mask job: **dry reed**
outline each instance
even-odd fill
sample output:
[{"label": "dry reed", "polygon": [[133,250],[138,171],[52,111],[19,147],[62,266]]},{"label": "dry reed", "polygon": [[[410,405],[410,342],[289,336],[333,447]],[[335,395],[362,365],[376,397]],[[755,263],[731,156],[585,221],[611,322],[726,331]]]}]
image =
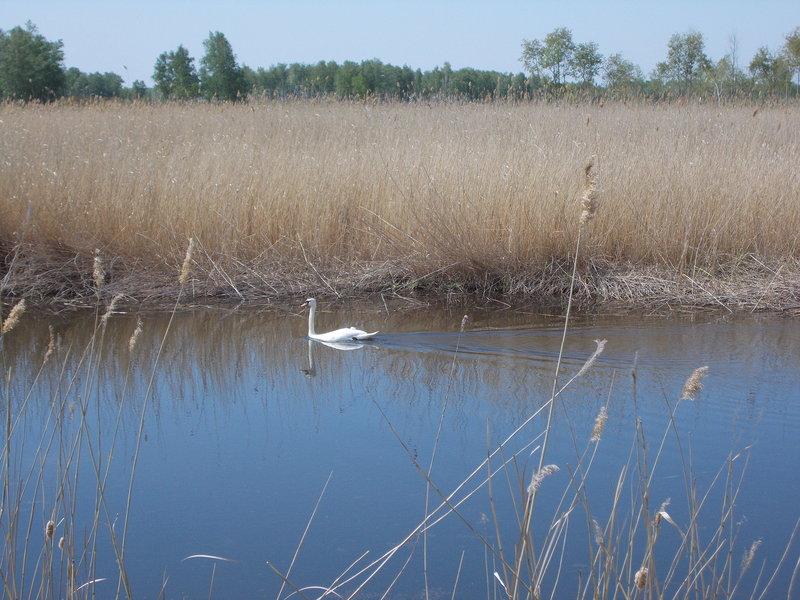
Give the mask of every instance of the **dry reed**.
[{"label": "dry reed", "polygon": [[132,353],[134,350],[140,336],[143,330],[143,322],[140,316],[139,318],[138,316],[136,326],[129,340],[128,345],[129,352]]},{"label": "dry reed", "polygon": [[546,465],[533,474],[531,481],[527,489],[528,494],[534,494],[540,487],[545,478],[559,471],[559,466],[552,464]]},{"label": "dry reed", "polygon": [[[204,251],[192,260],[194,295],[256,299],[309,293],[357,294],[378,290],[446,289],[562,298],[573,248],[572,205],[579,197],[584,225],[596,211],[596,171],[601,171],[604,219],[594,223],[581,267],[576,299],[692,304],[713,303],[792,307],[800,306],[800,207],[800,172],[793,167],[800,152],[800,111],[791,106],[762,108],[755,120],[751,108],[723,106],[502,104],[435,105],[291,102],[242,105],[124,104],[1,106],[0,249],[12,264],[4,294],[89,299],[99,287],[140,299],[173,299],[188,275],[175,282],[168,265],[179,264],[188,237]],[[104,257],[93,288],[83,283],[92,278],[94,249]],[[593,156],[581,182],[577,167]]]},{"label": "dry reed", "polygon": [[608,417],[607,409],[606,406],[602,406],[596,417],[591,436],[590,438],[590,442],[596,442],[600,440]]},{"label": "dry reed", "polygon": [[685,382],[682,390],[681,399],[684,400],[694,400],[703,387],[703,383],[702,382],[706,375],[708,370],[708,365],[695,369]]},{"label": "dry reed", "polygon": [[0,334],[4,335],[10,332],[18,324],[21,317],[24,313],[26,308],[26,302],[24,298],[16,303],[11,310],[5,320],[0,319],[1,326],[0,327]]}]

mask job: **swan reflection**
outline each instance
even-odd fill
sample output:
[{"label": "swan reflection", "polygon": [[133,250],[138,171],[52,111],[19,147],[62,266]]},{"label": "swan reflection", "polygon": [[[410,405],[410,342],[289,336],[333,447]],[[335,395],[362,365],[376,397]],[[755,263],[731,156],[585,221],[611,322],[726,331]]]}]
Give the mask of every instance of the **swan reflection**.
[{"label": "swan reflection", "polygon": [[308,369],[299,369],[306,377],[311,378],[317,375],[314,357],[314,346],[319,345],[323,345],[336,350],[349,351],[360,349],[368,345],[359,341],[343,342],[328,342],[308,339]]}]

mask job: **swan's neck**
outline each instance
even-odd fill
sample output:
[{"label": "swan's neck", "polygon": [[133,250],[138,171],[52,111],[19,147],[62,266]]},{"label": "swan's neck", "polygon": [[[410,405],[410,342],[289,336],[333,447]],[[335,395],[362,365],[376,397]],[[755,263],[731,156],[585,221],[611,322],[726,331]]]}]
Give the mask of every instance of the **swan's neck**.
[{"label": "swan's neck", "polygon": [[308,308],[310,308],[309,312],[308,333],[308,337],[313,337],[316,335],[315,326],[315,316],[316,306],[312,305]]}]

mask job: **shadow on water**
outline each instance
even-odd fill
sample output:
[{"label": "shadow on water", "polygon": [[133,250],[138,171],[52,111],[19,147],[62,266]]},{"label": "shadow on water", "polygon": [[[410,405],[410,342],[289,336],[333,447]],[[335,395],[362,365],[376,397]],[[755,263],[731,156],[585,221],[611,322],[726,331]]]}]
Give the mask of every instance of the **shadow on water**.
[{"label": "shadow on water", "polygon": [[[142,332],[132,352],[128,344],[137,324],[135,315],[115,315],[98,337],[94,314],[32,319],[3,340],[2,361],[9,378],[7,405],[20,423],[12,441],[11,477],[26,478],[23,464],[41,464],[43,482],[56,482],[63,465],[57,453],[44,458],[39,441],[49,435],[56,447],[85,449],[76,460],[82,471],[68,491],[76,510],[67,517],[77,531],[99,520],[91,513],[97,490],[88,458],[94,451],[108,471],[104,500],[110,509],[96,527],[107,533],[124,515],[132,461],[137,458],[125,562],[138,597],[157,597],[167,572],[167,597],[208,597],[212,565],[206,560],[184,558],[202,553],[236,560],[214,565],[215,590],[223,597],[276,597],[281,582],[265,562],[286,571],[325,482],[330,479],[291,576],[302,585],[328,585],[366,550],[375,558],[412,532],[423,516],[426,483],[414,461],[427,469],[435,454],[431,476],[440,490],[454,490],[498,444],[549,400],[564,322],[557,316],[474,311],[464,332],[459,331],[462,315],[432,310],[398,313],[368,306],[319,313],[319,330],[352,324],[382,330],[374,341],[343,346],[305,340],[305,315],[287,312],[203,311],[177,314],[165,339],[169,315],[144,315]],[[577,374],[602,338],[608,344],[591,369],[560,395],[547,460],[562,467],[544,487],[538,510],[553,512],[589,437],[601,405],[608,408],[606,429],[588,484],[599,490],[591,505],[592,516],[608,510],[619,469],[630,460],[639,422],[656,448],[687,377],[697,366],[710,366],[699,400],[681,405],[673,417],[683,445],[668,440],[651,488],[654,504],[684,495],[682,472],[691,447],[692,469],[700,485],[709,484],[729,454],[752,445],[745,485],[736,502],[744,517],[736,534],[748,542],[763,536],[765,559],[779,556],[800,501],[800,481],[786,477],[785,468],[800,461],[800,376],[800,324],[780,318],[728,317],[710,314],[691,317],[576,316],[565,341],[561,382]],[[449,595],[460,568],[459,589],[465,596],[486,596],[492,571],[499,569],[463,521],[450,516],[428,532],[429,578],[436,595]],[[498,532],[513,540],[517,507],[509,500],[495,499],[501,522],[496,532],[485,487],[465,502],[461,511],[481,535],[494,542]],[[533,419],[503,451],[529,480],[545,423],[543,415]],[[51,483],[17,489],[37,528],[62,509]],[[410,564],[394,591],[400,598],[421,593],[422,556],[409,545]],[[96,589],[112,596],[116,583],[113,551],[100,535],[95,574],[114,580]],[[572,582],[587,571],[585,542],[565,545],[564,570]],[[371,590],[385,590],[400,566],[392,565],[373,579]],[[690,521],[687,506],[675,500],[669,514],[681,524]],[[51,325],[58,342],[55,353],[42,368]],[[503,474],[502,488],[525,487]],[[561,581],[564,597],[576,596],[577,589]],[[144,435],[137,451],[138,428]]]}]

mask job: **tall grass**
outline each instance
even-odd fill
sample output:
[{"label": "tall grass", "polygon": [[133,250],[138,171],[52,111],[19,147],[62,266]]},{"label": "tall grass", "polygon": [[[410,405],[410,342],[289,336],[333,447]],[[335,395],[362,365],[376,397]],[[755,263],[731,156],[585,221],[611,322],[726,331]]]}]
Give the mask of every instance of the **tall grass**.
[{"label": "tall grass", "polygon": [[[107,582],[103,596],[132,599],[135,593],[126,568],[125,552],[138,460],[155,377],[175,311],[171,313],[154,356],[150,357],[150,376],[131,414],[127,414],[131,400],[126,394],[134,362],[129,359],[126,371],[114,374],[122,384],[120,397],[109,403],[112,395],[104,385],[104,367],[111,362],[104,341],[106,329],[121,295],[115,295],[107,302],[97,301],[93,328],[85,346],[73,346],[71,340],[57,340],[50,327],[50,339],[39,366],[24,370],[34,374],[31,380],[20,381],[4,350],[7,336],[24,335],[25,299],[21,300],[5,315],[0,310],[0,365],[3,377],[0,399],[4,441],[0,455],[0,534],[4,543],[0,558],[1,599],[95,598],[95,585]],[[119,467],[113,466],[119,433],[125,418],[139,419],[129,472],[125,504],[111,506],[105,493]],[[24,424],[33,408],[30,400],[41,395],[49,399],[40,431],[31,432]],[[99,254],[93,260],[93,283],[98,299],[102,297],[108,269]],[[181,291],[191,271],[192,243],[191,239],[178,280]],[[143,325],[138,319],[125,348],[132,359]],[[103,418],[110,405],[116,407],[116,415],[110,421]],[[62,366],[53,368],[51,363],[60,360]],[[111,560],[117,565],[109,572]]]},{"label": "tall grass", "polygon": [[[752,108],[710,105],[374,104],[294,102],[241,105],[117,104],[0,107],[0,246],[11,266],[5,289],[37,296],[89,297],[93,254],[98,248],[109,266],[106,292],[153,298],[177,295],[174,269],[180,265],[187,237],[196,240],[195,273],[187,293],[249,299],[317,291],[331,294],[444,286],[492,293],[562,295],[568,285],[575,241],[569,222],[581,185],[578,168],[594,154],[605,218],[595,224],[580,265],[579,298],[632,299],[643,296],[725,304],[742,300],[768,307],[797,292],[800,174],[794,165],[800,153],[800,111],[792,106]],[[738,274],[735,286],[718,283]]]}]

